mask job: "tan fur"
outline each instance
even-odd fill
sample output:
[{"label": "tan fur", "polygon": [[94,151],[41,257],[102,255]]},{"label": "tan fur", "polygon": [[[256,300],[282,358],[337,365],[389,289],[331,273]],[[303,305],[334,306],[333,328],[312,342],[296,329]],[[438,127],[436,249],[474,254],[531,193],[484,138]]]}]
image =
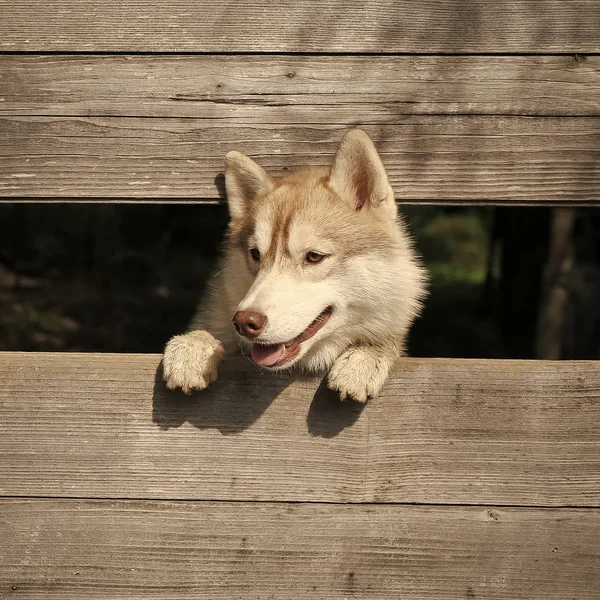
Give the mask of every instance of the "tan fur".
[{"label": "tan fur", "polygon": [[[205,388],[216,376],[216,365],[222,357],[220,341],[228,354],[249,350],[250,343],[236,334],[230,320],[237,310],[257,310],[268,317],[267,325],[257,340],[263,344],[281,344],[300,335],[328,305],[334,308],[328,322],[311,338],[301,343],[298,358],[280,368],[298,367],[314,372],[329,370],[328,384],[342,396],[365,401],[379,392],[395,359],[402,354],[406,333],[419,312],[425,292],[425,276],[397,210],[385,171],[371,140],[360,130],[351,130],[343,139],[331,169],[307,169],[278,178],[272,177],[250,159],[234,151],[227,155],[226,182],[231,219],[223,260],[188,334],[174,337],[166,346],[163,367],[168,386],[186,391]],[[314,250],[327,256],[318,264],[309,264],[304,257]],[[250,247],[260,250],[260,260],[257,264],[249,254]]]}]

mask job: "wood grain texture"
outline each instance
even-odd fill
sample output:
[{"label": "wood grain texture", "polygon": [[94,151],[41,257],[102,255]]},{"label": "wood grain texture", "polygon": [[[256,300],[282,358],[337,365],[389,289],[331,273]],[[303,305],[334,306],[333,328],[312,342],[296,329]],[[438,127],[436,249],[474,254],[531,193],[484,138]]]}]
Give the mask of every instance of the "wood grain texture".
[{"label": "wood grain texture", "polygon": [[0,551],[0,594],[5,598],[150,599],[204,598],[214,600],[237,598],[296,598],[339,599],[343,598],[444,600],[482,598],[502,600],[597,600],[600,580],[600,510],[541,510],[489,508],[281,504],[63,501],[0,501],[0,531],[3,541]]},{"label": "wood grain texture", "polygon": [[387,123],[394,115],[415,114],[471,114],[547,116],[600,116],[600,57],[548,56],[314,56],[114,55],[7,55],[0,62],[0,115],[192,117],[252,122],[300,123]]},{"label": "wood grain texture", "polygon": [[117,3],[107,0],[48,0],[42,3],[32,0],[3,0],[0,24],[0,50],[19,51],[72,51],[299,52],[508,53],[553,53],[598,52],[600,48],[600,6],[596,0],[498,0],[424,1],[396,0],[387,3],[376,0],[327,0],[317,3],[306,0],[283,0],[277,3],[261,0],[250,3],[240,0],[223,3],[212,0],[175,0],[171,2],[127,0]]},{"label": "wood grain texture", "polygon": [[[247,154],[275,173],[300,167],[329,165],[347,125],[311,125],[249,124],[242,118],[237,126],[214,119],[82,118],[54,117],[0,117],[0,197],[65,197],[216,198],[222,193],[222,180],[215,176],[222,173],[225,153],[234,148]],[[472,202],[564,202],[597,203],[600,199],[600,118],[545,118],[411,115],[390,117],[387,125],[364,126],[376,143],[399,201]]]},{"label": "wood grain texture", "polygon": [[339,403],[314,380],[293,381],[257,372],[245,360],[231,360],[213,389],[190,398],[166,390],[156,373],[160,357],[151,355],[111,355],[3,353],[0,362],[0,495],[18,496],[288,501],[389,502],[563,506],[600,506],[600,370],[597,362],[557,362],[406,359],[400,362],[380,397],[366,407],[353,402]]}]

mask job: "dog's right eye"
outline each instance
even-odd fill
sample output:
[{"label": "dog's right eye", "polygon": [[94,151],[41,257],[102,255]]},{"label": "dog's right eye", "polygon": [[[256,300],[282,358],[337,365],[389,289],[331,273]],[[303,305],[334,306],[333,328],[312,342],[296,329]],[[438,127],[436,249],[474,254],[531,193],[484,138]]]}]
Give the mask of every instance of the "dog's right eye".
[{"label": "dog's right eye", "polygon": [[305,263],[308,264],[316,264],[321,262],[325,257],[325,255],[319,252],[314,251],[310,251],[306,254],[305,259]]},{"label": "dog's right eye", "polygon": [[253,260],[257,262],[260,260],[260,251],[257,249],[259,248],[251,248],[250,250],[250,254]]}]

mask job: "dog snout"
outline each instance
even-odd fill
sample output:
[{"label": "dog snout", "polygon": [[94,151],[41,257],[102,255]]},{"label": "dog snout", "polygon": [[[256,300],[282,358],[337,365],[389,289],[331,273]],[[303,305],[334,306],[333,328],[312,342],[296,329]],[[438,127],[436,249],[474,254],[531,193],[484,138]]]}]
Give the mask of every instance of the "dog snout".
[{"label": "dog snout", "polygon": [[263,330],[267,322],[267,317],[264,315],[258,312],[250,310],[243,310],[235,313],[235,314],[232,320],[237,333],[248,338],[256,338]]}]

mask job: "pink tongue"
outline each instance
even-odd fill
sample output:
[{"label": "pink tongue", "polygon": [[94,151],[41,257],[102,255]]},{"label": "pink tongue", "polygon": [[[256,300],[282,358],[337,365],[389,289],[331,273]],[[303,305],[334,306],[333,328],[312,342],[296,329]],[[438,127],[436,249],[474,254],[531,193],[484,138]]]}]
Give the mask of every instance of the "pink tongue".
[{"label": "pink tongue", "polygon": [[252,358],[256,364],[263,366],[271,366],[283,357],[285,350],[285,344],[264,345],[256,344],[252,344],[251,353]]}]

